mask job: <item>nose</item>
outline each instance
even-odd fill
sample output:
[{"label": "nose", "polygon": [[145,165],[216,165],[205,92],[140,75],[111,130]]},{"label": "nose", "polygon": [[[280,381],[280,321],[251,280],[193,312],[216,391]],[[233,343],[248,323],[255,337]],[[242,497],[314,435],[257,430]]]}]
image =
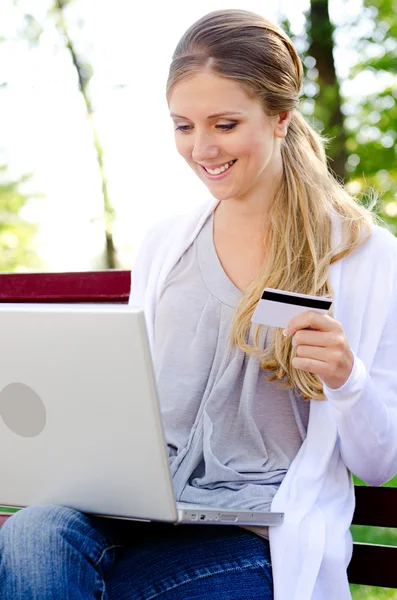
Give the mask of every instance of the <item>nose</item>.
[{"label": "nose", "polygon": [[216,158],[219,152],[218,146],[216,144],[214,140],[210,134],[196,132],[195,135],[191,154],[193,160],[197,162],[201,162],[211,158],[211,159]]}]

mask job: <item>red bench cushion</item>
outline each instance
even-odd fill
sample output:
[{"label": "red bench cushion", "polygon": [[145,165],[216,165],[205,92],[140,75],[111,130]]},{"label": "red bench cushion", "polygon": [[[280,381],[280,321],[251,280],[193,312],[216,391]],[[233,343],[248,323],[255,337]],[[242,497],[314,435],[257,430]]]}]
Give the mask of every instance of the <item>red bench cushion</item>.
[{"label": "red bench cushion", "polygon": [[9,516],[0,516],[0,528],[3,525],[6,520],[7,518],[8,520]]}]

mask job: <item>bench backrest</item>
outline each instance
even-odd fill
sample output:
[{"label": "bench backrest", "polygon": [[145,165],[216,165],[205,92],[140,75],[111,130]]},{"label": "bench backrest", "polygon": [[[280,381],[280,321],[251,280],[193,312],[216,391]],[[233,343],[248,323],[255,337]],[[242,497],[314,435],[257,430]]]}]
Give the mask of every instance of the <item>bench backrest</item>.
[{"label": "bench backrest", "polygon": [[[127,303],[130,289],[130,272],[121,270],[111,271],[76,273],[5,274],[0,274],[0,302],[47,302],[78,303]],[[377,545],[355,543],[353,557],[348,569],[349,579],[352,583],[397,588],[397,548]],[[386,527],[397,527],[397,489],[363,487],[356,487],[356,507],[353,524]]]},{"label": "bench backrest", "polygon": [[31,302],[38,303],[42,302],[63,303],[128,303],[130,287],[130,272],[121,270],[92,272],[20,274],[0,274],[0,302]]},{"label": "bench backrest", "polygon": [[[348,569],[349,582],[382,587],[397,588],[397,547],[362,543],[355,542],[353,556]],[[353,524],[377,527],[397,528],[397,488],[379,487],[355,486],[356,503]]]}]

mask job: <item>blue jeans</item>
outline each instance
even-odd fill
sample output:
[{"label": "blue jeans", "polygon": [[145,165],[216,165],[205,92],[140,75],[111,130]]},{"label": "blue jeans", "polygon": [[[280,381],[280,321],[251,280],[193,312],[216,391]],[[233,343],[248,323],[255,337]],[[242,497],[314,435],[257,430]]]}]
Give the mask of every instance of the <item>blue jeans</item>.
[{"label": "blue jeans", "polygon": [[171,600],[273,600],[269,546],[268,542],[250,532],[237,527],[227,526],[186,525],[180,526],[165,524],[141,523],[91,517],[69,508],[51,505],[28,507],[12,516],[0,530],[0,599],[5,600],[146,600],[152,599]]}]

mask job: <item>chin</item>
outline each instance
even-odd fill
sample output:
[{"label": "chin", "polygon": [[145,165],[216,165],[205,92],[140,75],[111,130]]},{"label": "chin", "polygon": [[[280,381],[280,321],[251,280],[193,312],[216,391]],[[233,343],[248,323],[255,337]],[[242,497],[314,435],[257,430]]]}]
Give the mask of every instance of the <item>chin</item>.
[{"label": "chin", "polygon": [[230,194],[222,193],[223,192],[218,192],[211,190],[212,189],[208,187],[207,189],[208,189],[212,197],[219,201],[226,200],[232,197]]}]

